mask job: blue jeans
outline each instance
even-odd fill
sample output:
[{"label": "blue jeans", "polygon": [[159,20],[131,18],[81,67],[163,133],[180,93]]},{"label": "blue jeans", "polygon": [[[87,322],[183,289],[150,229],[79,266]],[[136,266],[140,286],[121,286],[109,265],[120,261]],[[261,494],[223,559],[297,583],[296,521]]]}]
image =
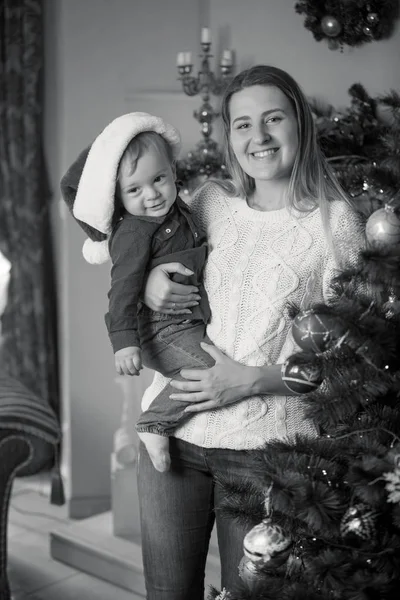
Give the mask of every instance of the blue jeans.
[{"label": "blue jeans", "polygon": [[[139,331],[142,349],[143,364],[163,374],[164,376],[178,380],[183,380],[179,371],[184,368],[207,368],[213,366],[215,362],[208,353],[202,350],[200,342],[212,343],[206,335],[206,324],[200,320],[189,320],[156,313],[147,308],[139,322]],[[137,431],[155,433],[161,435],[168,435],[172,434],[176,426],[193,415],[183,411],[190,403],[170,399],[169,395],[177,391],[168,384],[153,401],[148,409],[142,413],[136,425]]]},{"label": "blue jeans", "polygon": [[247,452],[224,449],[204,448],[170,437],[171,469],[166,474],[156,471],[143,444],[140,444],[138,464],[138,486],[141,523],[143,562],[148,600],[204,600],[204,573],[211,532],[215,519],[216,523],[221,566],[221,587],[232,588],[239,582],[238,566],[243,554],[243,538],[251,526],[246,527],[221,515],[218,509],[226,493],[214,478],[220,474],[234,478],[248,477],[249,456]]}]

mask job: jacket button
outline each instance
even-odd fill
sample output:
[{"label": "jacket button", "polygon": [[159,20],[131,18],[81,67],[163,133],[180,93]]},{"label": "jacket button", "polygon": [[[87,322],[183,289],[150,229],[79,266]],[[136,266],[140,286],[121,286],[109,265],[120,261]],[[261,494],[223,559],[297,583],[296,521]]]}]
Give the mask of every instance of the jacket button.
[{"label": "jacket button", "polygon": [[194,234],[195,237],[198,237],[198,233],[196,231]]},{"label": "jacket button", "polygon": [[167,234],[171,233],[171,229],[169,228],[168,227],[165,231],[167,232],[165,233],[169,233]]}]

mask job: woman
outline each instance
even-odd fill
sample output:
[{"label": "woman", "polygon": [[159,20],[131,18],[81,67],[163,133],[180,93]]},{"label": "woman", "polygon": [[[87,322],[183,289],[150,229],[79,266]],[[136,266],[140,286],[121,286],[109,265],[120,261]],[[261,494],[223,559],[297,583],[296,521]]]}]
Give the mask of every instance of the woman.
[{"label": "woman", "polygon": [[[232,177],[232,184],[208,182],[194,196],[191,208],[206,230],[210,249],[205,275],[205,285],[209,298],[212,316],[207,332],[214,345],[203,345],[216,362],[211,369],[181,371],[186,381],[171,383],[176,389],[175,399],[189,401],[192,418],[177,430],[170,443],[171,472],[162,474],[156,472],[144,447],[140,451],[138,481],[141,510],[143,554],[148,600],[199,600],[204,598],[204,569],[211,529],[216,518],[222,573],[221,587],[233,588],[237,580],[245,529],[236,523],[219,517],[218,507],[224,493],[215,478],[220,472],[226,476],[241,477],[248,475],[246,450],[257,448],[273,438],[289,438],[296,433],[316,436],[314,425],[304,418],[302,401],[286,388],[281,378],[281,366],[297,349],[291,333],[291,322],[287,308],[288,301],[301,305],[328,299],[330,282],[337,267],[356,260],[361,240],[361,226],[318,148],[312,115],[304,94],[294,80],[282,70],[267,66],[256,66],[237,75],[226,89],[222,103],[226,165]],[[183,314],[196,303],[196,289],[171,282],[167,275],[172,272],[183,272],[182,265],[173,264],[153,270],[146,285],[145,302],[152,309],[166,313]],[[143,400],[144,409],[167,382],[157,373]]]}]

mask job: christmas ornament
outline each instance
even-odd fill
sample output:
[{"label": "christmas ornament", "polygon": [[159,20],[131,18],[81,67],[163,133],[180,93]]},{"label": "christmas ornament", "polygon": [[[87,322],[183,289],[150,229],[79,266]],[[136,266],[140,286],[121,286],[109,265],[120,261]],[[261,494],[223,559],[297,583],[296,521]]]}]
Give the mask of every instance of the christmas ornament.
[{"label": "christmas ornament", "polygon": [[257,567],[247,556],[243,556],[239,564],[238,569],[239,575],[243,582],[251,589],[254,584],[259,578],[259,571]]},{"label": "christmas ornament", "polygon": [[227,588],[223,588],[221,592],[213,599],[216,600],[229,600],[230,596],[229,592],[225,589]]},{"label": "christmas ornament", "polygon": [[334,17],[329,15],[324,17],[321,21],[321,26],[322,30],[326,35],[330,37],[334,37],[338,36],[341,31],[342,27],[339,21]]},{"label": "christmas ornament", "polygon": [[[305,15],[304,26],[311,31],[317,41],[326,40],[330,49],[343,48],[343,45],[356,46],[390,37],[394,29],[394,25],[398,15],[398,0],[387,0],[377,3],[371,3],[367,0],[303,0],[295,2],[295,12]],[[332,39],[338,43],[330,43]]]},{"label": "christmas ornament", "polygon": [[334,316],[327,314],[318,314],[311,310],[307,310],[298,314],[293,320],[292,329],[293,336],[295,341],[301,349],[316,352],[316,353],[323,352],[345,333],[345,329],[342,323]]},{"label": "christmas ornament", "polygon": [[244,555],[256,565],[264,565],[275,556],[287,549],[291,544],[291,538],[286,535],[281,527],[268,518],[255,526],[248,532],[244,539],[243,545]]},{"label": "christmas ornament", "polygon": [[388,301],[383,304],[383,308],[386,316],[388,319],[392,319],[400,314],[400,302],[398,297],[392,293],[388,296]]},{"label": "christmas ornament", "polygon": [[387,482],[385,488],[388,493],[388,497],[387,501],[391,503],[400,503],[400,468],[398,465],[393,472],[388,472],[383,474],[383,479]]},{"label": "christmas ornament", "polygon": [[336,50],[340,45],[338,41],[334,38],[331,38],[327,40],[327,42],[329,49],[334,50]]},{"label": "christmas ornament", "polygon": [[379,15],[376,13],[369,13],[367,16],[367,20],[369,24],[374,25],[376,25],[379,21]]},{"label": "christmas ornament", "polygon": [[389,250],[396,253],[400,251],[400,220],[398,210],[394,207],[388,204],[383,208],[379,209],[370,216],[366,224],[366,236],[369,243],[375,247],[384,250]]},{"label": "christmas ornament", "polygon": [[340,526],[340,533],[344,538],[351,537],[362,540],[372,540],[376,534],[376,524],[377,512],[367,504],[360,502],[350,507],[346,512],[342,519]]},{"label": "christmas ornament", "polygon": [[303,394],[308,393],[318,388],[322,380],[319,369],[310,365],[299,365],[295,356],[293,356],[288,358],[282,366],[281,374],[282,380],[288,389],[296,394]]}]

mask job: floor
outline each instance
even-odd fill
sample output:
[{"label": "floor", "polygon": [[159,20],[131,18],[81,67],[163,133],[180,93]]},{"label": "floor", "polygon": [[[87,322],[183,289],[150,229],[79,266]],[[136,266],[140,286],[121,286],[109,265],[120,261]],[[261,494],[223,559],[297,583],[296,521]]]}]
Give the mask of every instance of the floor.
[{"label": "floor", "polygon": [[50,506],[48,478],[43,474],[32,477],[27,477],[15,480],[10,507],[9,524],[8,553],[9,577],[14,600],[140,600],[144,599],[130,592],[116,587],[106,582],[83,573],[52,559],[49,553],[49,531],[59,523],[68,523],[66,507]]}]

